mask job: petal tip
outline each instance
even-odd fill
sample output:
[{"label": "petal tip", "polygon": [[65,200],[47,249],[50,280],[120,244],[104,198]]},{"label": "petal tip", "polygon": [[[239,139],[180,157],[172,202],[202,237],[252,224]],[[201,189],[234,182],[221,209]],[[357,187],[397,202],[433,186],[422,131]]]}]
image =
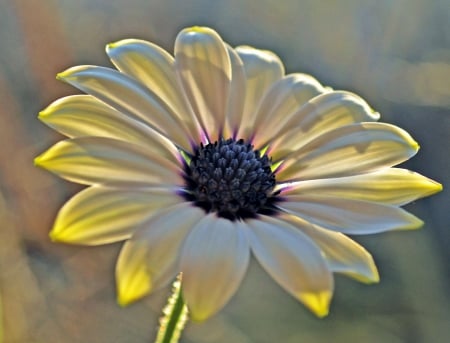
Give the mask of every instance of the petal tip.
[{"label": "petal tip", "polygon": [[329,309],[330,303],[332,296],[332,292],[328,291],[321,291],[319,292],[301,293],[298,297],[305,306],[318,317],[322,318],[326,317],[329,313]]},{"label": "petal tip", "polygon": [[119,286],[118,285],[117,298],[116,300],[118,305],[122,307],[126,307],[136,302],[142,298],[149,293],[150,293],[150,289],[149,287],[145,287],[141,289],[132,291],[133,290],[123,289]]},{"label": "petal tip", "polygon": [[59,232],[54,229],[52,229],[49,233],[49,237],[51,241],[56,243],[57,242],[66,242],[62,237],[60,233],[61,233],[59,230]]},{"label": "petal tip", "polygon": [[117,42],[113,42],[106,44],[105,49],[108,54],[112,49],[113,49],[118,46]]},{"label": "petal tip", "polygon": [[50,116],[50,112],[47,107],[46,109],[43,110],[39,112],[37,118],[42,121],[45,122],[45,120]]},{"label": "petal tip", "polygon": [[369,280],[368,280],[367,284],[376,284],[380,282],[380,278],[378,272],[377,274],[373,279]]},{"label": "petal tip", "polygon": [[49,152],[48,150],[39,155],[34,158],[33,162],[35,166],[40,167],[46,169],[48,169],[49,161]]},{"label": "petal tip", "polygon": [[414,216],[411,214],[410,214],[412,217],[409,223],[402,227],[397,228],[400,230],[417,230],[422,228],[424,224],[424,221],[419,218]]},{"label": "petal tip", "polygon": [[189,317],[193,322],[200,323],[205,321],[215,314],[216,313],[209,313],[205,311],[198,311],[194,310],[188,306],[189,312]]},{"label": "petal tip", "polygon": [[440,183],[436,182],[432,188],[433,193],[441,192],[443,189],[443,185]]},{"label": "petal tip", "polygon": [[377,121],[378,121],[381,117],[380,113],[376,111],[372,111],[371,115],[374,120]]},{"label": "petal tip", "polygon": [[72,81],[77,78],[75,74],[78,72],[88,70],[86,69],[92,68],[92,66],[82,65],[78,66],[74,66],[67,69],[61,72],[56,74],[56,79],[60,81],[67,82]]},{"label": "petal tip", "polygon": [[45,158],[44,154],[46,153],[42,154],[34,158],[33,162],[35,166],[42,167],[43,167]]},{"label": "petal tip", "polygon": [[73,69],[77,67],[72,67],[62,72],[56,74],[56,79],[59,81],[67,82],[70,81],[71,78],[73,78]]},{"label": "petal tip", "polygon": [[132,300],[123,295],[118,294],[116,301],[119,306],[123,308],[126,307],[135,301],[136,300]]},{"label": "petal tip", "polygon": [[368,285],[375,284],[380,282],[380,277],[377,269],[375,268],[370,275],[363,275],[365,276],[357,275],[359,276],[353,275],[353,278],[360,282]]},{"label": "petal tip", "polygon": [[64,81],[67,77],[67,73],[68,75],[67,71],[64,71],[56,74],[56,79],[60,81]]},{"label": "petal tip", "polygon": [[212,29],[208,27],[198,26],[191,26],[193,27],[188,27],[183,30],[181,30],[185,32],[186,33],[194,33],[209,34],[213,31]]}]

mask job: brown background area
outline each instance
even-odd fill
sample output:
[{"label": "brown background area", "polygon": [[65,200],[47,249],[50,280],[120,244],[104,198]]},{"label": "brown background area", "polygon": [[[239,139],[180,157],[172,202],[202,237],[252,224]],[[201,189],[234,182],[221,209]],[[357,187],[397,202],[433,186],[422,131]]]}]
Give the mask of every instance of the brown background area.
[{"label": "brown background area", "polygon": [[[33,157],[61,138],[36,119],[37,112],[60,96],[76,93],[74,89],[55,80],[55,74],[72,65],[87,64],[110,65],[104,53],[105,43],[129,37],[143,38],[159,44],[171,51],[176,34],[183,27],[193,25],[214,26],[231,45],[248,44],[273,50],[285,61],[287,72],[306,71],[333,88],[350,90],[362,95],[382,116],[383,120],[406,128],[421,145],[421,152],[405,165],[447,185],[449,185],[450,89],[450,5],[448,0],[394,0],[390,1],[346,0],[337,2],[288,0],[283,2],[266,0],[196,1],[116,0],[2,0],[0,4],[0,289],[1,302],[0,342],[9,343],[78,343],[151,342],[167,290],[155,294],[135,305],[122,309],[115,304],[113,269],[120,245],[89,248],[51,244],[47,235],[57,210],[79,188],[32,166]],[[183,343],[256,342],[330,342],[343,343],[351,341],[399,343],[446,342],[450,341],[449,192],[445,190],[436,196],[412,204],[407,208],[425,220],[426,224],[422,230],[408,233],[402,232],[358,238],[373,254],[379,267],[382,280],[377,286],[367,286],[336,276],[336,291],[330,316],[323,320],[316,319],[274,283],[255,263],[238,293],[221,313],[204,324],[190,324],[183,338]]]}]

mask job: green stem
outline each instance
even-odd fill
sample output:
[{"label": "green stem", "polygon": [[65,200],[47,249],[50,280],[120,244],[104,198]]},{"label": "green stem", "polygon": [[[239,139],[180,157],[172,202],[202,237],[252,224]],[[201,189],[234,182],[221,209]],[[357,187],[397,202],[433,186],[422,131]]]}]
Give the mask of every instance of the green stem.
[{"label": "green stem", "polygon": [[187,321],[187,308],[183,300],[181,292],[181,273],[179,275],[173,284],[172,293],[169,298],[166,306],[163,311],[163,316],[160,320],[160,325],[155,343],[178,343],[179,339]]}]

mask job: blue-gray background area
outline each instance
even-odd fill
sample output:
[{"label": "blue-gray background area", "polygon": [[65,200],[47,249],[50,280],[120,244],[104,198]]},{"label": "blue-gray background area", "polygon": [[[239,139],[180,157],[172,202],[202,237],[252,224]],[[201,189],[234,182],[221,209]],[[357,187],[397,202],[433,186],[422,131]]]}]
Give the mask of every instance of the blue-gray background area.
[{"label": "blue-gray background area", "polygon": [[[130,307],[120,308],[115,302],[114,265],[121,244],[98,247],[79,247],[50,243],[48,233],[59,207],[80,188],[33,167],[32,158],[62,138],[36,120],[37,113],[53,100],[78,91],[55,80],[55,74],[72,65],[85,64],[110,65],[104,52],[104,44],[124,38],[134,37],[150,40],[172,51],[176,33],[185,26],[206,25],[213,27],[233,46],[244,44],[272,50],[283,59],[287,72],[309,72],[325,85],[354,92],[363,96],[382,116],[383,121],[399,125],[408,131],[422,145],[419,154],[403,165],[449,186],[450,88],[450,1],[444,0],[253,1],[247,0],[215,1],[209,0],[123,0],[2,0],[0,7],[0,282],[3,341],[9,343],[89,343],[151,342],[168,289],[163,290]],[[449,260],[449,192],[445,189],[441,194],[410,204],[407,209],[425,220],[425,227],[415,232],[396,232],[355,238],[373,253],[380,271],[381,284],[367,286],[338,275],[330,315],[322,321],[316,318],[271,280],[257,264],[253,262],[240,290],[220,314],[203,324],[189,323],[181,342],[186,343],[262,343],[331,342],[442,343],[450,341]]]}]

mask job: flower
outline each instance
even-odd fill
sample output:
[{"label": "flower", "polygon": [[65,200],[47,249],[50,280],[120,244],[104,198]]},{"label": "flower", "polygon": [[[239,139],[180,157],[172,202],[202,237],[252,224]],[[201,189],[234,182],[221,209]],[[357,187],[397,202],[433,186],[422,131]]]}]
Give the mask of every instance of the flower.
[{"label": "flower", "polygon": [[180,271],[183,276],[183,296],[194,320],[204,320],[222,308],[237,290],[245,274],[252,254],[272,278],[319,317],[327,315],[333,291],[333,272],[342,273],[363,282],[378,282],[379,276],[372,257],[363,247],[346,236],[420,227],[423,222],[400,207],[416,199],[440,191],[442,185],[411,171],[393,167],[416,154],[418,145],[407,132],[393,125],[377,122],[379,115],[358,95],[323,87],[313,76],[297,73],[285,75],[283,64],[274,53],[245,46],[230,48],[212,28],[194,27],[182,30],[177,37],[173,56],[154,44],[142,40],[130,39],[108,44],[106,51],[117,70],[98,66],[77,66],[58,74],[58,78],[88,94],[70,96],[55,101],[39,114],[41,121],[70,138],[58,143],[36,158],[35,163],[65,179],[89,186],[69,200],[60,210],[50,235],[54,241],[88,245],[105,244],[125,240],[116,267],[118,303],[126,305],[169,283]]}]

